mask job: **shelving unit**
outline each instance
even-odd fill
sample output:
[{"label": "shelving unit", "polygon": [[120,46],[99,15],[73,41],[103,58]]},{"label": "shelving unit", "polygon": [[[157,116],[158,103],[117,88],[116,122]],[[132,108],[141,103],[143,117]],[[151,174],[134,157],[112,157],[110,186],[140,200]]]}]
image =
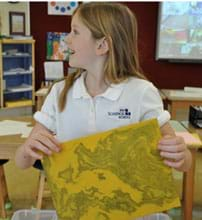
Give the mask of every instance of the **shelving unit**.
[{"label": "shelving unit", "polygon": [[4,39],[0,41],[0,108],[9,108],[25,106],[33,106],[35,103],[35,59],[34,61],[35,53],[35,40],[22,40]]}]

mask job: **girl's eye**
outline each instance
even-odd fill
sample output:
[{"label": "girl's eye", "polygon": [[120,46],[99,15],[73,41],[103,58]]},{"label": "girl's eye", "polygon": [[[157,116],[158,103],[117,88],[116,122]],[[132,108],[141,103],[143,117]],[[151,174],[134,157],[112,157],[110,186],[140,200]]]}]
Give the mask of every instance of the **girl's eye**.
[{"label": "girl's eye", "polygon": [[77,35],[78,33],[78,31],[76,30],[71,31],[73,32],[73,34]]}]

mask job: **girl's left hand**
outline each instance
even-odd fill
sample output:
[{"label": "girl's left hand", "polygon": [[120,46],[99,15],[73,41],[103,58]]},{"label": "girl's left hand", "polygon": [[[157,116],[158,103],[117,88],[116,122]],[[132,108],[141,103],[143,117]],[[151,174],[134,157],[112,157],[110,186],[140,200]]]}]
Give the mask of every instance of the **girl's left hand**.
[{"label": "girl's left hand", "polygon": [[189,150],[187,148],[183,138],[178,136],[174,136],[166,135],[159,141],[158,148],[160,150],[160,154],[164,159],[164,163],[170,167],[174,168],[178,170],[183,170],[183,167],[185,163],[187,154],[189,153]]}]

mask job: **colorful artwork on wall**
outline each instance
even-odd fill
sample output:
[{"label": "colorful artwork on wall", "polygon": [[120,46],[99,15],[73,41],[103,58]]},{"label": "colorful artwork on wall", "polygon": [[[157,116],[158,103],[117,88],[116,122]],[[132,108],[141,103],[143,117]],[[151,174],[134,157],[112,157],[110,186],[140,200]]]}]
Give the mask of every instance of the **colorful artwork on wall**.
[{"label": "colorful artwork on wall", "polygon": [[47,54],[46,59],[49,60],[68,60],[68,48],[65,40],[68,34],[69,33],[63,32],[47,32]]},{"label": "colorful artwork on wall", "polygon": [[48,14],[51,15],[72,15],[72,14],[74,11],[78,6],[78,2],[74,1],[67,2],[51,1],[49,2],[48,3]]}]

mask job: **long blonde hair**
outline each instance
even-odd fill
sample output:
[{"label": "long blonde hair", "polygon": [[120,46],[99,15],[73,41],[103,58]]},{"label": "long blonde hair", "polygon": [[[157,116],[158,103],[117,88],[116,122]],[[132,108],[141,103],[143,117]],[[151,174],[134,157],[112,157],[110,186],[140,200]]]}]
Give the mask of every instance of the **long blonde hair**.
[{"label": "long blonde hair", "polygon": [[[135,16],[131,10],[126,6],[122,4],[118,3],[100,2],[88,2],[90,3],[81,4],[77,9],[73,15],[77,14],[83,23],[91,32],[93,37],[96,39],[100,39],[105,37],[108,43],[109,47],[108,58],[105,64],[104,68],[104,72],[105,80],[110,83],[119,83],[131,76],[146,79],[142,72],[139,62],[137,44],[137,24]],[[63,111],[66,104],[66,99],[69,88],[73,85],[74,81],[81,75],[82,70],[75,73],[68,76],[65,80],[65,85],[60,95],[59,102],[59,107],[60,111]]]}]

